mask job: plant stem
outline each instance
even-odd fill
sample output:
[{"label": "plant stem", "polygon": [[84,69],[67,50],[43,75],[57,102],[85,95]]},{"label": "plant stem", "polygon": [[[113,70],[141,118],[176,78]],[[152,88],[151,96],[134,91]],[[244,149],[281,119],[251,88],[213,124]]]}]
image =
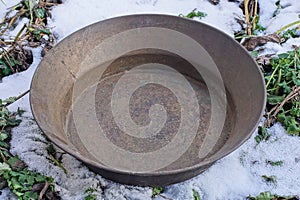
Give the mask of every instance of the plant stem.
[{"label": "plant stem", "polygon": [[67,174],[67,170],[65,168],[59,161],[55,159],[53,155],[49,154],[50,159],[59,167],[63,170],[65,174]]},{"label": "plant stem", "polygon": [[255,35],[241,35],[243,36],[238,36],[233,39],[237,39],[246,38],[253,37]]},{"label": "plant stem", "polygon": [[23,25],[23,26],[17,34],[14,40],[15,43],[19,38],[23,31],[26,27],[26,24]]},{"label": "plant stem", "polygon": [[277,90],[277,86],[276,88],[272,88],[267,90],[267,92],[271,92],[272,91]]},{"label": "plant stem", "polygon": [[296,21],[291,23],[279,29],[279,30],[275,33],[279,35],[281,33],[288,28],[290,28],[290,27],[295,25],[299,23],[300,23],[300,20],[298,20]]},{"label": "plant stem", "polygon": [[278,78],[276,83],[274,87],[277,87],[277,91],[276,89],[275,93],[277,96],[279,92],[279,85],[281,81],[282,74],[282,70],[280,67],[278,74]]},{"label": "plant stem", "polygon": [[249,9],[248,7],[250,0],[244,0],[244,5],[245,17],[245,21],[247,26],[246,31],[247,29],[247,34],[250,35],[252,35],[251,32],[250,22]]},{"label": "plant stem", "polygon": [[0,155],[3,161],[3,162],[7,163],[7,161],[5,157],[2,152],[2,150],[0,150]]},{"label": "plant stem", "polygon": [[254,15],[252,22],[252,30],[255,30],[256,26],[257,15],[258,7],[258,0],[255,0],[254,12],[253,17]]},{"label": "plant stem", "polygon": [[279,67],[279,65],[277,65],[275,69],[271,75],[269,80],[268,81],[266,85],[266,87],[267,89],[269,85],[275,74]]}]

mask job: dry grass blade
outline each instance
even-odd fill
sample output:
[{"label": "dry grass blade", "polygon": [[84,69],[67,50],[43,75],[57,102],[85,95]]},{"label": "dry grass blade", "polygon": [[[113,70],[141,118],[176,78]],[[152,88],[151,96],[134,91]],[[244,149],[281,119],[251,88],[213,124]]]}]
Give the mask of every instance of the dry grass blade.
[{"label": "dry grass blade", "polygon": [[255,30],[256,26],[256,22],[258,14],[258,0],[244,0],[244,10],[246,26],[246,32],[248,35],[252,35],[253,34],[253,30]]},{"label": "dry grass blade", "polygon": [[[278,31],[275,33],[279,35],[280,34],[285,30],[295,25],[300,23],[300,20],[298,20],[296,21],[286,25],[278,30]],[[295,27],[298,28],[300,27],[300,26],[297,26],[299,27]]]},{"label": "dry grass blade", "polygon": [[23,26],[17,34],[14,40],[14,43],[16,43],[24,30],[26,28],[26,24],[23,25]]},{"label": "dry grass blade", "polygon": [[251,34],[250,18],[249,7],[248,8],[250,0],[244,0],[244,4],[245,20],[247,28],[246,27],[246,32],[248,35],[252,35]]},{"label": "dry grass blade", "polygon": [[256,24],[258,13],[257,14],[258,10],[258,0],[255,0],[254,7],[253,15],[252,26],[252,30],[255,30],[256,28]]},{"label": "dry grass blade", "polygon": [[8,54],[9,54],[8,51],[6,51],[3,47],[2,50],[1,56],[3,56],[3,57],[10,68],[12,72],[16,72],[15,71],[11,64],[10,57]]},{"label": "dry grass blade", "polygon": [[242,4],[240,4],[240,7],[243,11],[245,18],[241,24],[243,27],[245,23],[245,25],[244,36],[249,36],[256,35],[256,31],[261,29],[262,27],[258,24],[259,18],[259,5],[258,0],[244,0]]}]

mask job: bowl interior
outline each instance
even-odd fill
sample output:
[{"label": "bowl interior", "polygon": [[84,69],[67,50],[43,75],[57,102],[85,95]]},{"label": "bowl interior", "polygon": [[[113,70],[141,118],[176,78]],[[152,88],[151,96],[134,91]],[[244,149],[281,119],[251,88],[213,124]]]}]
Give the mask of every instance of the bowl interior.
[{"label": "bowl interior", "polygon": [[[265,95],[264,82],[256,64],[244,49],[227,35],[207,25],[182,18],[162,15],[134,15],[106,20],[89,26],[74,33],[63,40],[47,54],[35,72],[31,88],[31,106],[37,122],[46,135],[60,147],[93,167],[125,173],[147,174],[170,173],[198,168],[210,164],[233,151],[247,139],[256,127],[265,105]],[[203,146],[205,153],[199,152]]]}]

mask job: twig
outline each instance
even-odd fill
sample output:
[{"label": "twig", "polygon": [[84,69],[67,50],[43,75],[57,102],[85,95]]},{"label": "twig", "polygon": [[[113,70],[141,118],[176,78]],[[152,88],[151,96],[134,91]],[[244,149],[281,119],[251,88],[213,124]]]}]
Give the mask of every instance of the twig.
[{"label": "twig", "polygon": [[24,96],[30,92],[30,89],[24,92],[18,96],[16,97],[15,101],[19,100],[20,99]]},{"label": "twig", "polygon": [[159,194],[157,195],[167,200],[174,200],[172,199],[167,197],[161,194]]},{"label": "twig", "polygon": [[0,150],[9,152],[8,149],[1,147],[0,146]]},{"label": "twig", "polygon": [[15,42],[11,40],[12,41],[9,41],[5,40],[7,41],[0,40],[0,43],[3,45],[8,46],[6,45],[11,45]]},{"label": "twig", "polygon": [[265,122],[268,128],[269,126],[270,128],[270,126],[273,122],[277,115],[281,109],[285,104],[286,103],[295,97],[299,95],[300,90],[300,86],[297,87],[291,91],[281,103],[274,107],[267,113],[267,120]]},{"label": "twig", "polygon": [[298,86],[298,87],[291,92],[290,92],[288,96],[283,100],[275,111],[273,115],[273,117],[277,117],[276,116],[280,110],[280,108],[282,108],[285,103],[292,99],[296,96],[297,96],[299,91],[300,91],[300,86]]},{"label": "twig", "polygon": [[43,198],[43,196],[47,190],[50,184],[49,185],[48,181],[46,181],[44,186],[39,195],[38,200],[42,200]]},{"label": "twig", "polygon": [[18,96],[16,98],[15,96],[15,101],[11,102],[12,103],[8,103],[4,106],[8,106],[12,104],[20,99],[30,92],[30,90],[28,90]]}]

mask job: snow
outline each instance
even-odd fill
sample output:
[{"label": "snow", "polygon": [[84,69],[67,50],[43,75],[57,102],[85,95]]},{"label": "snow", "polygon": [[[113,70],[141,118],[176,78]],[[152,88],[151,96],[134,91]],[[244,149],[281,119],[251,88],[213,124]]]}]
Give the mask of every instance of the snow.
[{"label": "snow", "polygon": [[[192,189],[197,190],[203,199],[244,199],[249,195],[257,195],[263,191],[271,191],[272,193],[290,195],[300,195],[299,187],[300,185],[299,177],[300,171],[299,166],[300,162],[300,140],[296,137],[289,136],[280,124],[276,124],[268,130],[272,135],[269,140],[258,145],[254,139],[255,133],[249,140],[233,153],[219,161],[202,174],[188,181],[168,187],[166,192],[166,196],[176,199],[192,199]],[[273,175],[277,177],[277,184],[266,183],[262,178],[262,175],[272,176]],[[283,161],[282,166],[272,166],[266,163],[266,160],[277,161]]]},{"label": "snow", "polygon": [[[217,162],[205,172],[190,180],[166,187],[163,195],[171,199],[182,200],[193,199],[193,189],[199,193],[202,199],[244,199],[249,195],[257,195],[261,192],[268,191],[282,195],[300,195],[300,139],[288,135],[280,124],[276,124],[269,130],[272,134],[270,139],[257,145],[254,139],[257,132],[253,133],[252,137],[234,152]],[[60,192],[62,199],[83,199],[85,190],[91,187],[96,189],[95,193],[99,199],[138,199],[142,200],[151,199],[151,188],[145,187],[136,187],[119,184],[105,179],[89,170],[80,162],[71,156],[58,149],[62,156],[62,163],[68,173],[64,173],[62,169],[56,166],[51,162],[45,149],[50,143],[44,136],[33,119],[30,109],[28,95],[10,106],[9,110],[16,110],[18,106],[27,111],[22,118],[22,123],[12,131],[11,152],[20,156],[28,165],[30,169],[35,170],[43,174],[54,178],[56,190]],[[95,0],[86,1],[78,0],[66,0],[63,4],[55,7],[52,11],[53,17],[49,25],[55,33],[59,41],[71,33],[87,25],[97,21],[112,17],[137,13],[161,13],[174,15],[187,14],[195,8],[208,14],[201,21],[216,27],[232,36],[235,31],[241,28],[235,21],[233,17],[242,17],[242,12],[236,3],[229,2],[222,0],[216,7],[205,0],[126,0],[122,1],[112,0],[101,1]],[[266,33],[272,33],[287,24],[299,20],[300,6],[298,0],[281,0],[282,8],[277,16],[273,18],[273,13],[277,7],[275,5],[276,0],[260,0],[261,18],[261,24],[267,28]],[[33,49],[34,62],[28,70],[20,73],[5,77],[0,84],[0,98],[3,99],[12,96],[16,96],[29,89],[32,76],[41,58],[40,54],[41,48]],[[292,45],[300,45],[300,38],[290,39],[282,45],[269,43],[264,46],[260,54],[279,53],[292,49]],[[277,184],[267,183],[262,179],[262,175],[277,176]],[[283,161],[283,166],[270,166],[265,160],[278,161]],[[4,188],[0,199],[11,199],[11,193]],[[0,18],[6,10],[0,4]],[[8,6],[13,5],[19,1],[7,1]],[[161,196],[155,199],[163,199]],[[14,30],[11,35],[15,34]]]},{"label": "snow", "polygon": [[[233,16],[237,15],[242,16],[242,12],[236,4],[222,0],[219,5],[215,6],[204,0],[199,1],[191,0],[188,2],[181,0],[172,1],[168,0],[128,0],[120,5],[118,0],[103,1],[93,0],[86,2],[76,0],[74,1],[65,1],[63,5],[57,7],[52,11],[53,17],[53,22],[48,26],[55,27],[54,31],[58,33],[60,39],[85,26],[104,19],[125,15],[134,14],[156,13],[157,14],[168,14],[172,15],[187,14],[197,7],[197,10],[208,13],[207,17],[203,18],[203,22],[213,25],[229,34],[233,34],[234,30],[238,30],[239,26],[235,21]],[[217,21],[220,23],[215,23]]]}]

